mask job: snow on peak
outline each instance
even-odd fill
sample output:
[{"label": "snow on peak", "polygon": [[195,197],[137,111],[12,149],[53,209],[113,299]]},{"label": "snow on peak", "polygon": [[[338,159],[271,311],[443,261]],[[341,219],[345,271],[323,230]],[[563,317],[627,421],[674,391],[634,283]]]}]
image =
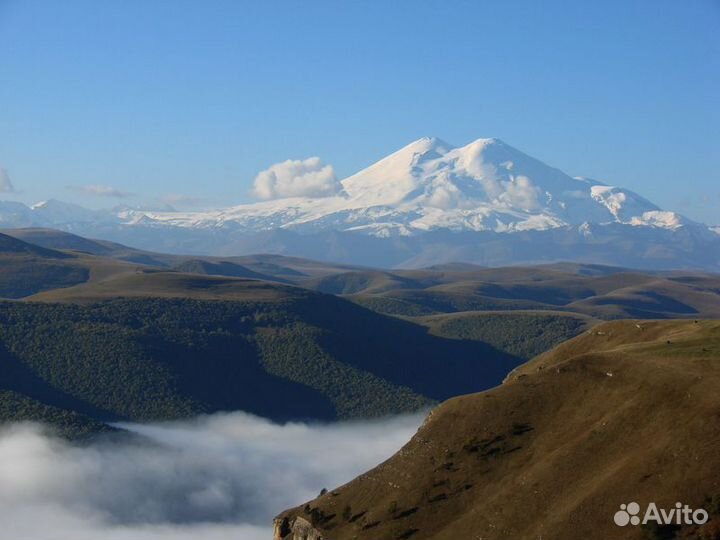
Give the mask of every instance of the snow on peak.
[{"label": "snow on peak", "polygon": [[560,184],[563,190],[573,188],[577,182],[495,138],[478,139],[462,147],[453,147],[437,138],[423,138],[412,143],[354,175],[342,181],[344,190],[355,203],[362,205],[387,205],[410,204],[448,209],[466,209],[491,204],[505,208],[525,211],[540,208],[546,192],[555,192]]},{"label": "snow on peak", "polygon": [[[636,193],[584,177],[574,178],[528,155],[496,138],[481,138],[458,148],[434,137],[423,137],[403,147],[366,168],[340,181],[335,192],[322,197],[294,196],[202,212],[122,208],[112,212],[95,212],[52,200],[33,205],[31,213],[52,224],[72,223],[114,219],[117,224],[191,228],[231,228],[235,231],[263,231],[283,228],[309,232],[327,230],[353,231],[376,236],[408,236],[432,230],[513,232],[527,230],[543,230],[568,226],[577,227],[583,235],[592,235],[596,224],[618,223],[675,229],[691,222],[672,212],[665,212]],[[713,231],[720,234],[720,226]]]},{"label": "snow on peak", "polygon": [[49,205],[51,201],[52,200],[44,200],[46,201],[41,201],[31,205],[30,208],[33,210],[35,210],[43,208]]},{"label": "snow on peak", "polygon": [[592,198],[605,207],[618,222],[627,223],[631,222],[633,218],[641,216],[647,213],[660,211],[660,209],[652,203],[631,191],[620,188],[604,185],[595,185],[591,187],[591,194]]},{"label": "snow on peak", "polygon": [[644,213],[640,216],[635,216],[630,220],[630,224],[636,226],[648,226],[669,229],[676,229],[686,224],[687,220],[675,212],[669,211],[649,211]]},{"label": "snow on peak", "polygon": [[593,234],[589,224],[621,223],[674,228],[684,223],[680,217],[662,214],[659,208],[633,192],[582,177],[574,179],[496,138],[481,138],[458,148],[434,137],[422,137],[340,182],[342,189],[338,195],[320,198],[299,198],[269,201],[204,213],[147,213],[153,222],[173,226],[211,227],[231,224],[239,230],[263,230],[282,228],[311,231],[328,230],[351,230],[377,236],[409,235],[437,229],[508,232],[549,229],[571,225],[582,226],[583,234]]},{"label": "snow on peak", "polygon": [[82,221],[85,222],[94,220],[97,213],[93,211],[75,204],[65,202],[54,199],[38,202],[30,207],[33,213],[43,220],[50,224]]},{"label": "snow on peak", "polygon": [[80,206],[75,204],[65,202],[55,199],[48,199],[31,205],[31,209],[35,210],[44,209],[84,209]]},{"label": "snow on peak", "polygon": [[516,150],[511,148],[498,138],[490,137],[492,138],[479,138],[467,144],[460,149],[464,152],[469,152],[478,155],[494,147],[498,149],[508,149],[511,151]]},{"label": "snow on peak", "polygon": [[446,154],[448,150],[452,147],[440,139],[432,137],[424,137],[413,142],[377,162],[365,169],[347,178],[341,182],[344,191],[351,198],[364,205],[395,204],[417,187],[417,178],[423,174],[423,165]]},{"label": "snow on peak", "polygon": [[436,137],[426,136],[415,140],[389,156],[388,158],[396,154],[411,152],[423,154],[429,151],[436,151],[438,150],[443,153],[453,146]]}]

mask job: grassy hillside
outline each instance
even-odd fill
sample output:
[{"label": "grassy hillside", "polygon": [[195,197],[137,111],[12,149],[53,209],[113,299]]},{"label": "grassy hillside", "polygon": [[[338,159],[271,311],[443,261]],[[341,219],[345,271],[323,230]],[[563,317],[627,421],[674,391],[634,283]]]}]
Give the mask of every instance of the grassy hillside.
[{"label": "grassy hillside", "polygon": [[190,273],[206,275],[211,275],[231,277],[239,277],[272,281],[286,282],[286,280],[272,275],[259,273],[249,269],[241,265],[227,261],[210,261],[199,259],[188,259],[174,266],[173,270],[184,273]]},{"label": "grassy hillside", "polygon": [[273,301],[288,297],[302,296],[306,294],[303,289],[259,280],[213,276],[141,269],[137,269],[131,273],[124,273],[107,279],[91,281],[74,287],[51,290],[29,297],[28,301],[90,303],[94,303],[109,299],[120,298],[189,298],[210,300],[261,301]]},{"label": "grassy hillside", "polygon": [[[32,244],[11,236],[0,234],[0,298],[20,299],[43,291],[52,291],[83,284],[92,283],[125,274],[134,274],[138,269],[138,265],[103,256],[98,256],[87,252],[59,250]],[[68,234],[75,243],[83,244],[94,242]]]},{"label": "grassy hillside", "polygon": [[49,259],[29,256],[10,256],[0,253],[0,298],[21,298],[42,291],[71,286],[88,281],[90,274],[89,269],[80,265],[70,264]]},{"label": "grassy hillside", "polygon": [[0,358],[4,372],[0,389],[20,394],[47,406],[104,421],[165,419],[221,410],[243,410],[274,419],[305,418],[321,419],[371,417],[418,409],[450,396],[493,386],[522,360],[477,341],[449,339],[431,335],[422,326],[371,312],[339,298],[290,287],[256,281],[192,276],[203,295],[216,287],[235,287],[244,301],[206,300],[175,297],[168,289],[189,277],[181,274],[132,275],[139,288],[142,278],[155,279],[150,289],[160,290],[158,279],[166,279],[166,298],[128,298],[80,303],[0,302]]},{"label": "grassy hillside", "polygon": [[380,293],[391,290],[416,288],[422,286],[421,282],[406,278],[396,274],[375,270],[366,270],[362,271],[345,272],[319,278],[306,282],[305,286],[314,290],[331,294],[351,294],[362,293],[367,294]]},{"label": "grassy hillside", "polygon": [[137,249],[113,242],[102,240],[85,238],[68,232],[46,228],[21,228],[17,229],[2,229],[0,232],[26,242],[45,248],[64,251],[71,251],[109,258],[132,263],[162,267],[166,267],[176,260],[176,256],[158,254]]},{"label": "grassy hillside", "polygon": [[519,310],[564,311],[602,319],[637,318],[707,318],[720,317],[720,279],[717,275],[686,272],[657,274],[594,266],[564,264],[548,266],[499,268],[468,268],[462,265],[448,268],[383,272],[369,270],[346,272],[304,282],[304,286],[318,290],[344,295],[359,304],[382,313],[407,317],[470,311],[515,311]]},{"label": "grassy hillside", "polygon": [[[21,228],[19,229],[0,229],[1,233],[37,246],[57,250],[78,252],[163,269],[179,267],[181,271],[188,271],[200,273],[235,276],[235,270],[230,266],[225,268],[214,266],[218,263],[243,266],[248,270],[264,276],[270,276],[274,281],[293,280],[297,282],[316,279],[325,276],[353,270],[353,266],[328,263],[293,257],[266,254],[220,257],[175,255],[147,251],[104,240],[91,239],[82,237],[63,231],[45,228]],[[208,272],[205,265],[209,265],[215,272]],[[238,277],[252,277],[247,275]]]},{"label": "grassy hillside", "polygon": [[5,254],[21,254],[31,256],[48,258],[53,259],[60,259],[69,258],[69,255],[63,253],[55,250],[49,249],[23,241],[19,239],[4,234],[0,234],[0,253]]},{"label": "grassy hillside", "polygon": [[[455,538],[480,538],[491,540],[551,538],[559,540],[623,538],[628,539],[714,538],[720,528],[720,452],[720,321],[620,321],[601,324],[517,369],[501,387],[479,394],[455,398],[436,408],[414,438],[389,461],[315,500],[281,515],[277,529],[287,532],[299,515],[331,539],[382,539],[445,540]],[[611,519],[621,504],[633,501],[670,508],[678,501],[711,511],[713,522],[701,527],[617,527]]]},{"label": "grassy hillside", "polygon": [[11,298],[18,298],[32,294],[39,291],[72,285],[86,281],[89,277],[88,269],[76,263],[72,255],[33,245],[0,233],[0,297]]},{"label": "grassy hillside", "polygon": [[[415,270],[379,270],[272,255],[255,255],[239,257],[194,257],[146,252],[111,242],[85,239],[68,233],[46,229],[18,229],[7,232],[15,237],[0,237],[0,255],[8,241],[24,247],[21,256],[16,252],[8,259],[0,276],[6,282],[0,296],[19,298],[41,291],[87,282],[93,283],[120,273],[132,273],[139,268],[149,271],[169,270],[202,276],[240,277],[293,284],[321,292],[345,296],[358,304],[381,313],[405,317],[472,311],[563,311],[601,319],[638,318],[703,318],[720,317],[720,276],[691,272],[651,273],[598,265],[564,263],[526,267],[486,268],[461,263],[449,264]],[[117,281],[108,288],[108,295],[115,295],[125,284]],[[64,300],[66,293],[46,298]],[[26,272],[31,255],[35,267]],[[56,258],[51,261],[45,260],[51,255]],[[35,246],[21,240],[35,242]],[[135,286],[128,280],[127,287]]]}]

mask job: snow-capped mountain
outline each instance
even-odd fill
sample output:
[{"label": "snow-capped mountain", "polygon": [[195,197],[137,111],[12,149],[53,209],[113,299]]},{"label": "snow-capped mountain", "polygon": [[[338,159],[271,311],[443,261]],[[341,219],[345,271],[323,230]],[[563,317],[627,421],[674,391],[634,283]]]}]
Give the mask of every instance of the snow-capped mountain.
[{"label": "snow-capped mountain", "polygon": [[435,138],[421,138],[344,180],[328,196],[283,198],[203,212],[154,211],[125,208],[96,212],[53,200],[23,210],[14,203],[0,203],[1,226],[49,226],[160,250],[226,254],[268,251],[383,265],[436,263],[451,260],[498,264],[564,259],[623,264],[628,266],[716,268],[720,262],[718,231],[661,208],[632,191],[587,178],[574,178],[494,138],[478,140],[458,148]]},{"label": "snow-capped mountain", "polygon": [[497,139],[480,139],[462,147],[455,148],[436,138],[423,138],[412,143],[365,169],[341,181],[342,190],[337,195],[319,198],[289,198],[238,206],[212,212],[194,213],[162,212],[125,212],[119,216],[127,223],[154,223],[160,226],[189,227],[195,228],[231,226],[241,231],[261,231],[279,228],[299,231],[339,230],[363,232],[375,236],[412,235],[434,230],[510,232],[528,230],[541,230],[585,223],[623,223],[670,228],[677,228],[688,221],[673,212],[661,212],[658,207],[633,192],[584,178],[573,178],[519,151]]},{"label": "snow-capped mountain", "polygon": [[97,212],[83,208],[81,206],[52,199],[34,204],[30,207],[34,214],[41,221],[52,224],[66,224],[78,222],[93,222],[100,218],[104,212]]}]

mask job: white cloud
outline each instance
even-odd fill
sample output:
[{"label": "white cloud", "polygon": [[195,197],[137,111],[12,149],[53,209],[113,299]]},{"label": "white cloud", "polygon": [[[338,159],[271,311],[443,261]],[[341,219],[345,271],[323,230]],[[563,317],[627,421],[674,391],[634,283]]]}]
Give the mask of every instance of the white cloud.
[{"label": "white cloud", "polygon": [[49,436],[36,425],[18,424],[0,430],[0,521],[3,525],[3,538],[22,538],[26,540],[195,540],[224,540],[230,538],[249,540],[267,540],[272,537],[271,519],[281,511],[315,497],[323,487],[334,488],[389,457],[409,439],[423,420],[421,415],[403,416],[384,420],[321,425],[294,423],[279,425],[241,412],[209,416],[184,422],[123,426],[144,438],[112,437],[77,446]]},{"label": "white cloud", "polygon": [[12,193],[16,191],[13,185],[9,175],[6,169],[0,167],[0,193]]},{"label": "white cloud", "polygon": [[336,194],[341,191],[341,186],[335,174],[334,168],[330,165],[324,165],[319,157],[311,157],[304,160],[289,160],[275,164],[267,169],[262,171],[256,176],[252,193],[256,198],[266,200],[291,197],[324,197]]},{"label": "white cloud", "polygon": [[518,207],[525,210],[535,210],[539,205],[538,199],[540,195],[540,191],[527,176],[516,176],[509,182],[505,183],[505,192],[499,198],[512,207]]},{"label": "white cloud", "polygon": [[115,198],[125,198],[134,196],[134,194],[129,192],[123,191],[113,187],[104,185],[94,184],[88,184],[90,185],[74,186],[68,186],[69,189],[82,193],[86,195],[95,196]]}]

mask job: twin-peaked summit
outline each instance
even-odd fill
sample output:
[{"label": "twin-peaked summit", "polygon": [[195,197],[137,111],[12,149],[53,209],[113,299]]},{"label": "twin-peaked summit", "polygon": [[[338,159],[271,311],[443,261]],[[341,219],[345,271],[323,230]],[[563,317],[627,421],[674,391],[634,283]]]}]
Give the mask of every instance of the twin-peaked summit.
[{"label": "twin-peaked summit", "polygon": [[380,266],[436,264],[449,261],[463,261],[492,265],[568,260],[650,268],[689,268],[717,269],[720,265],[720,231],[663,210],[636,193],[595,180],[572,177],[495,138],[479,139],[459,148],[436,138],[421,138],[337,183],[326,196],[280,198],[207,211],[144,210],[125,208],[95,212],[53,201],[28,208],[16,203],[0,203],[0,225],[53,227],[155,250],[212,254],[242,254],[261,251]]},{"label": "twin-peaked summit", "polygon": [[129,212],[124,215],[130,223],[150,220],[158,225],[199,228],[232,225],[241,231],[261,231],[281,228],[298,232],[337,231],[353,231],[381,237],[410,236],[434,230],[508,232],[550,229],[586,223],[621,223],[669,228],[680,227],[686,220],[677,214],[661,211],[658,207],[633,192],[587,179],[574,178],[531,157],[498,139],[480,139],[461,147],[455,147],[437,138],[422,138],[389,155],[365,169],[341,181],[336,194],[321,198],[295,197],[242,205],[215,211],[195,213],[160,212]]},{"label": "twin-peaked summit", "polygon": [[[351,201],[367,206],[385,205],[419,209],[428,208],[454,213],[459,228],[500,231],[544,228],[586,222],[628,221],[634,217],[642,218],[644,213],[659,211],[656,206],[630,191],[609,187],[597,181],[574,178],[531,157],[496,138],[479,139],[461,147],[454,147],[437,138],[422,138],[341,182]],[[417,222],[421,229],[432,227],[432,223]]]}]

